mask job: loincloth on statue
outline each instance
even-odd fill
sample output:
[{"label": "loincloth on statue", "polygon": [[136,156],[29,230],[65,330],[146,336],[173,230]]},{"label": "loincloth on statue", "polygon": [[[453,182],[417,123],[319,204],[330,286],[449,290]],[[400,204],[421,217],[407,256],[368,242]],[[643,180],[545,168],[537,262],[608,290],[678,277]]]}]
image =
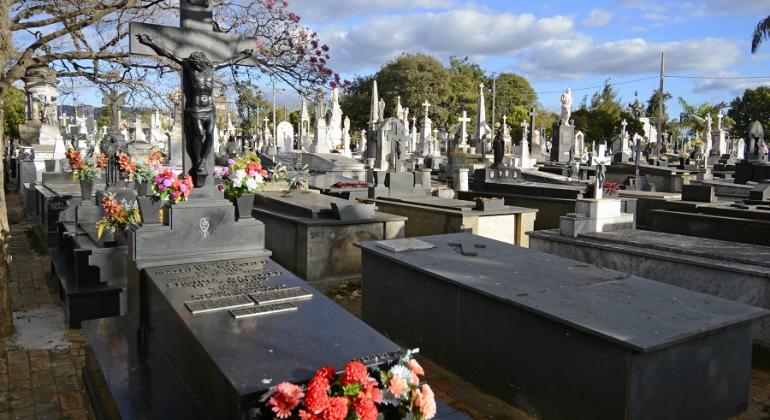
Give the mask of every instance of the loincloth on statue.
[{"label": "loincloth on statue", "polygon": [[208,106],[206,107],[190,108],[186,108],[184,111],[186,116],[202,120],[207,120],[214,117],[214,106]]}]

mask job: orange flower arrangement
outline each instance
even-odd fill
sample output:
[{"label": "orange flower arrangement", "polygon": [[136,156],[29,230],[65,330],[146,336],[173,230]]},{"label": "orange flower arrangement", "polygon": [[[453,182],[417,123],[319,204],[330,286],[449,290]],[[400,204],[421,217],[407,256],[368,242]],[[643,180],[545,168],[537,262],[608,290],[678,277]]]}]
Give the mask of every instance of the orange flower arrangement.
[{"label": "orange flower arrangement", "polygon": [[157,148],[153,147],[150,152],[145,158],[145,162],[152,167],[163,164],[166,160],[166,156],[159,150]]},{"label": "orange flower arrangement", "polygon": [[117,153],[118,161],[118,167],[120,172],[131,175],[135,174],[137,169],[137,165],[133,160],[128,154],[124,152]]},{"label": "orange flower arrangement", "polygon": [[109,160],[107,156],[107,155],[102,153],[97,156],[96,161],[96,167],[99,169],[104,169],[107,167]]},{"label": "orange flower arrangement", "polygon": [[102,208],[106,214],[97,224],[97,238],[100,239],[105,228],[113,233],[126,230],[129,226],[139,224],[140,218],[138,207],[135,202],[129,202],[125,200],[118,201],[113,193],[106,194],[102,199]]}]

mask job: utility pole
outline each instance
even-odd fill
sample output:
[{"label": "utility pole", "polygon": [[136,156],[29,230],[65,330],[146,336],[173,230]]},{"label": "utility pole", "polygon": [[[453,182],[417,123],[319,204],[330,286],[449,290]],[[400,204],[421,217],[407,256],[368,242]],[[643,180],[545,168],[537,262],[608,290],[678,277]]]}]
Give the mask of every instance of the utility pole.
[{"label": "utility pole", "polygon": [[664,97],[664,66],[665,54],[663,51],[661,54],[660,79],[659,102],[658,106],[658,110],[657,133],[658,141],[656,147],[656,156],[659,160],[662,146],[663,138],[663,119],[664,111],[663,113]]},{"label": "utility pole", "polygon": [[497,75],[494,75],[492,82],[492,124],[491,126],[494,134],[494,130],[496,121],[496,83]]}]

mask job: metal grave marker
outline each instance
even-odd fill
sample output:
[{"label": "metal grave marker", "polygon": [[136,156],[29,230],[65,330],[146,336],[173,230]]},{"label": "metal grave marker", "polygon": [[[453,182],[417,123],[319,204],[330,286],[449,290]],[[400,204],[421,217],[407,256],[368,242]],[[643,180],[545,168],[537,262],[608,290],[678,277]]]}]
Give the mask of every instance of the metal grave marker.
[{"label": "metal grave marker", "polygon": [[291,287],[289,288],[278,289],[250,294],[250,296],[259,306],[286,302],[297,300],[312,298],[313,294],[300,287]]},{"label": "metal grave marker", "polygon": [[236,319],[248,318],[284,312],[296,311],[297,307],[291,303],[277,303],[279,304],[255,306],[239,309],[234,309],[229,312]]},{"label": "metal grave marker", "polygon": [[254,306],[254,302],[244,295],[222,297],[200,300],[183,302],[193,315],[217,311]]}]

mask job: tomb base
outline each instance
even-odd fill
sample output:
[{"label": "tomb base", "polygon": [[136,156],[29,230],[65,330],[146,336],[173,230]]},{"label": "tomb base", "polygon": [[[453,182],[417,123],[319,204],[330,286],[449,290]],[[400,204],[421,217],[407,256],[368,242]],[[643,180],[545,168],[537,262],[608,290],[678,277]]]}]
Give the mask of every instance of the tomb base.
[{"label": "tomb base", "polygon": [[599,232],[606,232],[624,229],[635,229],[634,214],[630,213],[623,213],[621,210],[623,202],[619,199],[606,199],[577,199],[575,206],[575,212],[560,217],[560,221],[559,228],[563,235],[567,236],[574,237],[582,233]]}]

